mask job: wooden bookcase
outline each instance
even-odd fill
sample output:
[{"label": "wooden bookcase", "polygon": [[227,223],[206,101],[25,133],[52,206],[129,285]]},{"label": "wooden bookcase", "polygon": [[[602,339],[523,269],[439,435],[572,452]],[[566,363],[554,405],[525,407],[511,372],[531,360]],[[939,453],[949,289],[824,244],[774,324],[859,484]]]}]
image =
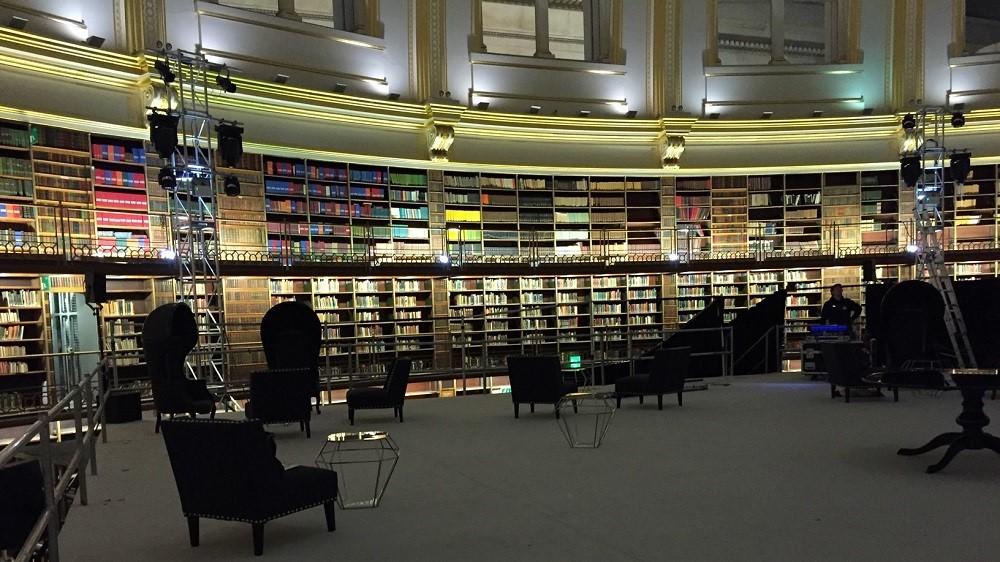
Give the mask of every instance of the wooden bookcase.
[{"label": "wooden bookcase", "polygon": [[[229,344],[234,351],[229,356],[228,370],[233,380],[247,380],[252,372],[266,368],[266,358],[261,350],[260,325],[262,318],[271,305],[269,290],[269,279],[262,277],[229,277],[223,279],[223,298],[226,322],[226,333]],[[255,348],[257,349],[240,351],[240,348]]]},{"label": "wooden bookcase", "polygon": [[785,237],[784,248],[790,250],[819,250],[822,238],[821,198],[822,192],[822,174],[793,174],[785,176],[784,206],[785,210]]},{"label": "wooden bookcase", "polygon": [[75,244],[92,244],[95,240],[94,193],[90,168],[93,160],[89,134],[35,125],[31,126],[34,187],[35,200],[38,205],[38,232],[46,240],[53,240],[59,235],[64,242]]},{"label": "wooden bookcase", "polygon": [[150,210],[159,208],[155,204],[151,207],[147,193],[146,178],[146,157],[143,142],[95,136],[91,138],[91,160],[93,164],[95,223],[99,248],[109,250],[131,248],[150,249]]},{"label": "wooden bookcase", "polygon": [[310,252],[307,190],[305,182],[306,172],[306,165],[304,160],[280,158],[265,156],[263,160],[264,196],[268,236],[268,247],[270,251],[282,253],[305,253]]},{"label": "wooden bookcase", "polygon": [[768,252],[784,250],[785,223],[784,191],[784,176],[779,175],[748,176],[748,220],[747,224],[748,244],[748,250],[755,252]]},{"label": "wooden bookcase", "polygon": [[0,393],[4,398],[4,403],[0,410],[13,411],[41,405],[47,375],[46,360],[38,355],[46,353],[45,318],[40,280],[38,276],[9,275],[0,278],[0,347]]},{"label": "wooden bookcase", "polygon": [[748,244],[747,232],[748,216],[748,201],[747,176],[712,177],[711,205],[711,219],[712,251],[717,252],[745,252]]},{"label": "wooden bookcase", "polygon": [[141,334],[146,317],[155,308],[153,280],[151,278],[116,276],[108,276],[107,281],[108,301],[103,305],[101,317],[103,323],[105,352],[113,350],[118,356],[117,363],[119,380],[133,380],[146,377],[146,362],[141,355],[142,345]]},{"label": "wooden bookcase", "polygon": [[392,250],[401,252],[429,254],[432,250],[429,227],[430,221],[430,214],[428,198],[428,173],[422,170],[391,168],[389,174],[390,225],[392,238]]},{"label": "wooden bookcase", "polygon": [[698,253],[711,251],[712,232],[711,207],[712,177],[683,177],[677,178],[675,192],[675,205],[677,236],[677,252],[684,254],[698,255]]},{"label": "wooden bookcase", "polygon": [[836,250],[843,248],[855,248],[861,245],[860,211],[861,199],[859,176],[857,172],[824,173],[824,182],[822,190],[822,211],[821,209],[824,248]]},{"label": "wooden bookcase", "polygon": [[[264,195],[264,184],[262,171],[262,159],[260,155],[245,153],[234,167],[227,167],[217,164],[216,195],[218,205],[219,243],[220,250],[247,251],[265,251],[268,247]],[[240,183],[240,196],[229,196],[224,194],[224,180],[227,175],[235,176]]]},{"label": "wooden bookcase", "polygon": [[900,215],[900,189],[898,171],[865,171],[860,174],[861,186],[861,246],[898,246],[900,239],[899,225]]},{"label": "wooden bookcase", "polygon": [[30,159],[30,134],[27,126],[14,123],[0,122],[0,244],[16,247],[37,241],[36,209],[31,206],[34,200],[34,186],[32,180],[32,167]]},{"label": "wooden bookcase", "polygon": [[344,253],[352,251],[351,238],[351,208],[348,184],[348,169],[347,165],[315,161],[308,161],[307,166],[307,192],[309,204],[309,227],[312,243],[312,250],[316,252],[333,253]]}]

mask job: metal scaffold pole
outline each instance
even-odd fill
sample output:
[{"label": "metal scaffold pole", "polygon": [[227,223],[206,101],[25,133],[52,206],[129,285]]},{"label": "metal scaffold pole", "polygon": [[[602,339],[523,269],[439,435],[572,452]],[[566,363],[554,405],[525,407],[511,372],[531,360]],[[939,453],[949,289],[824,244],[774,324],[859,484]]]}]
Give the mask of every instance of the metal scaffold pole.
[{"label": "metal scaffold pole", "polygon": [[219,244],[217,216],[216,172],[213,147],[214,121],[209,110],[209,74],[219,66],[210,64],[202,54],[173,49],[169,45],[158,53],[175,79],[170,86],[176,91],[175,108],[170,112],[177,117],[178,144],[169,160],[176,182],[168,201],[171,230],[177,268],[176,277],[178,299],[189,305],[197,320],[199,333],[197,346],[188,357],[187,365],[190,376],[206,381],[210,389],[220,395],[227,408],[238,406],[228,393],[226,372],[227,342],[222,303],[222,284],[219,267]]},{"label": "metal scaffold pole", "polygon": [[[942,108],[927,107],[912,116],[915,121],[914,126],[908,129],[913,138],[916,150],[903,154],[902,164],[904,179],[909,186],[915,177],[915,195],[914,218],[916,240],[911,248],[915,254],[917,270],[916,278],[928,281],[941,293],[944,303],[944,319],[958,368],[976,368],[976,359],[970,344],[965,323],[945,260],[943,239],[946,225],[942,210],[945,185],[943,175],[945,158],[948,153],[945,143],[945,131],[949,113]],[[953,163],[952,173],[956,194],[960,192],[960,186],[966,179],[962,173],[957,171]]]}]

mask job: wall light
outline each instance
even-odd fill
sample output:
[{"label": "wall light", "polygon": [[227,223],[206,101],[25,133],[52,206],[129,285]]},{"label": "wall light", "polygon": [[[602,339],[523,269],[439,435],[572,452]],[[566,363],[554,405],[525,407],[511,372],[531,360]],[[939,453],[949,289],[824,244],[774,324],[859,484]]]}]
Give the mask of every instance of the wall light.
[{"label": "wall light", "polygon": [[668,260],[674,262],[679,261],[680,257],[678,253],[674,252],[671,252],[668,256]]},{"label": "wall light", "polygon": [[637,110],[630,110],[626,112],[625,117],[630,119],[635,118],[637,114]]},{"label": "wall light", "polygon": [[529,113],[532,114],[538,114],[542,108],[541,106],[537,105],[533,105],[529,106]]},{"label": "wall light", "polygon": [[911,244],[907,244],[906,248],[905,248],[907,252],[911,253],[915,253],[919,251],[919,247],[918,245],[914,243],[909,243]]},{"label": "wall light", "polygon": [[176,259],[176,252],[172,249],[168,248],[164,248],[159,250],[159,255],[160,259],[168,260],[172,260]]},{"label": "wall light", "polygon": [[284,74],[279,73],[274,76],[273,82],[280,84],[285,84],[289,81],[290,77],[289,76]]},{"label": "wall light", "polygon": [[761,119],[771,119],[773,116],[773,112],[771,111],[763,111],[761,115]]},{"label": "wall light", "polygon": [[400,99],[400,94],[398,93],[389,93],[387,97],[388,100],[395,101]]},{"label": "wall light", "polygon": [[579,117],[589,117],[591,113],[591,111],[587,110],[581,110],[577,113]]},{"label": "wall light", "polygon": [[19,30],[24,30],[28,22],[29,21],[25,18],[17,16],[12,16],[8,23],[8,27]]},{"label": "wall light", "polygon": [[484,111],[488,110],[490,103],[486,101],[481,101],[476,104],[477,109]]},{"label": "wall light", "polygon": [[87,45],[94,48],[100,48],[103,44],[105,42],[105,38],[96,35],[92,35],[86,38],[86,43]]},{"label": "wall light", "polygon": [[450,255],[446,254],[447,253],[442,253],[437,256],[437,259],[438,263],[443,264],[449,264],[451,260],[450,259]]}]

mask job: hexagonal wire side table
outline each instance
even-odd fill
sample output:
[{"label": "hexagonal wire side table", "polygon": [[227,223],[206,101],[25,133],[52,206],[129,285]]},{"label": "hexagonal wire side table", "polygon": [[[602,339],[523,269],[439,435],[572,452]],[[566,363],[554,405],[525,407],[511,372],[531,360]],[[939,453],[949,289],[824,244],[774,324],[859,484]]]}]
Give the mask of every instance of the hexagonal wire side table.
[{"label": "hexagonal wire side table", "polygon": [[385,431],[366,431],[364,432],[334,433],[329,435],[315,462],[318,467],[337,471],[339,488],[337,498],[337,503],[341,509],[361,509],[378,507],[386,490],[399,458],[399,448]]},{"label": "hexagonal wire side table", "polygon": [[559,426],[569,446],[573,448],[595,448],[599,447],[612,422],[616,410],[613,392],[594,391],[565,394],[556,405],[559,415]]}]

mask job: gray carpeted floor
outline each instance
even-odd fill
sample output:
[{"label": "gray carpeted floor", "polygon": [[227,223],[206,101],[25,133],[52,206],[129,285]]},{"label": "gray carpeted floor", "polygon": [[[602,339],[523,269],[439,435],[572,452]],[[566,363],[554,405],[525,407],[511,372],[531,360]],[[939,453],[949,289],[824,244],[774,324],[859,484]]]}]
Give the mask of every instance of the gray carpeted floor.
[{"label": "gray carpeted floor", "polygon": [[[898,405],[885,400],[831,401],[828,387],[790,376],[733,380],[731,385],[688,394],[682,409],[671,399],[663,412],[632,400],[620,410],[600,450],[568,449],[547,405],[515,421],[508,395],[409,401],[404,425],[393,422],[391,410],[360,412],[358,429],[388,429],[401,447],[401,461],[381,508],[338,512],[338,531],[326,533],[321,509],[312,509],[266,525],[264,557],[269,560],[571,560],[966,560],[996,560],[1000,552],[1000,456],[988,451],[963,452],[943,473],[929,476],[923,472],[944,450],[909,459],[894,454],[899,446],[918,446],[940,432],[953,430],[960,406],[958,394],[931,396],[904,392]],[[110,442],[100,448],[101,475],[90,480],[91,505],[73,508],[61,541],[64,561],[144,560],[252,560],[250,525],[202,520],[201,547],[188,547],[187,532],[162,442],[148,421],[110,428]],[[330,406],[314,419],[313,439],[306,440],[296,426],[271,426],[278,436],[278,454],[284,463],[311,464],[327,432],[348,430],[345,406]],[[990,402],[986,411],[998,419],[996,403]]]}]

